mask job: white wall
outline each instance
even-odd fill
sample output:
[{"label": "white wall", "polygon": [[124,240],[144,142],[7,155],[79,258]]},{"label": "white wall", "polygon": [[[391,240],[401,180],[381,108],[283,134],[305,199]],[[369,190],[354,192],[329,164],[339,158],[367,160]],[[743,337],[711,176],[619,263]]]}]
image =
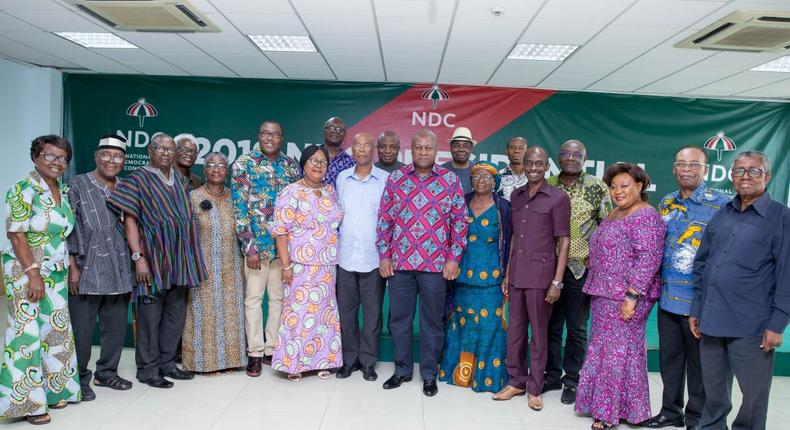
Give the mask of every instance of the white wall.
[{"label": "white wall", "polygon": [[31,140],[38,136],[51,133],[61,134],[63,113],[63,89],[61,73],[57,70],[24,65],[0,59],[0,196],[2,200],[0,212],[0,247],[5,247],[8,243],[5,230],[6,211],[4,201],[6,192],[12,184],[19,180],[33,168],[29,155]]}]

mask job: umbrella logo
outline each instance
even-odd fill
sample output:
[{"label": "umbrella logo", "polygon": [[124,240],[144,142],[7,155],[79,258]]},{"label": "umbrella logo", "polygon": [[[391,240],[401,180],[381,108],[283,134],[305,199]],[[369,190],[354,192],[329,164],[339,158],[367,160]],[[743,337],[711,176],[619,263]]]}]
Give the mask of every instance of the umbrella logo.
[{"label": "umbrella logo", "polygon": [[722,151],[733,151],[737,148],[732,139],[725,135],[723,131],[718,131],[715,135],[707,139],[704,147],[709,150],[715,150],[717,153],[717,161],[721,161]]},{"label": "umbrella logo", "polygon": [[447,92],[439,87],[438,85],[433,85],[431,88],[426,90],[421,93],[421,99],[428,100],[432,102],[433,109],[436,109],[439,101],[449,100],[449,96]]},{"label": "umbrella logo", "polygon": [[144,122],[145,117],[154,117],[158,116],[157,109],[151,104],[146,101],[145,98],[139,98],[138,101],[129,106],[129,107],[126,111],[126,116],[133,116],[139,118],[139,126],[143,128]]}]

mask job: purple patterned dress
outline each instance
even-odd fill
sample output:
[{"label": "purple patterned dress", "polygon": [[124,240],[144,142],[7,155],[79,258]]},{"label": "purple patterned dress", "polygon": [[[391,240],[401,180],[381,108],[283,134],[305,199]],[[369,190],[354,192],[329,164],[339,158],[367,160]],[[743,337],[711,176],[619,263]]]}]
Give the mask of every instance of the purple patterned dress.
[{"label": "purple patterned dress", "polygon": [[343,213],[332,186],[324,185],[318,197],[313,190],[295,182],[286,187],[277,198],[273,218],[268,227],[272,236],[287,235],[290,260],[293,265],[293,278],[291,284],[284,283],[284,295],[280,326],[271,365],[274,370],[293,374],[313,370],[325,370],[339,367],[343,364],[338,309],[336,299],[336,266],[339,262],[338,249],[338,228],[343,217]]},{"label": "purple patterned dress", "polygon": [[[655,208],[645,207],[620,220],[604,220],[590,238],[589,274],[583,291],[592,296],[591,303],[592,323],[586,358],[580,374],[575,409],[577,413],[590,415],[594,418],[615,425],[622,419],[635,424],[651,418],[646,353],[646,321],[660,293],[658,270],[662,261],[665,226]],[[629,285],[641,294],[633,318],[625,322],[620,316],[619,309]]]}]

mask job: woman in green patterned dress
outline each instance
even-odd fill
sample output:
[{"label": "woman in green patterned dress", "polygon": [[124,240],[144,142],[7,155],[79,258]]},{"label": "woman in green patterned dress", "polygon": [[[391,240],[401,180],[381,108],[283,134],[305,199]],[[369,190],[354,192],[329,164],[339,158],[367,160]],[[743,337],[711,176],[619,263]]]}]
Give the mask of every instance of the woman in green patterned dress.
[{"label": "woman in green patterned dress", "polygon": [[67,140],[55,135],[45,135],[32,140],[31,155],[35,168],[28,176],[15,184],[6,195],[7,212],[6,227],[11,245],[3,250],[2,257],[5,290],[8,303],[9,325],[5,338],[6,342],[0,370],[0,414],[4,418],[25,418],[32,424],[45,424],[51,421],[47,409],[65,407],[67,403],[80,401],[80,386],[78,378],[76,354],[67,302],[68,254],[66,239],[74,226],[74,215],[66,197],[67,187],[59,179],[71,160],[72,150]]}]

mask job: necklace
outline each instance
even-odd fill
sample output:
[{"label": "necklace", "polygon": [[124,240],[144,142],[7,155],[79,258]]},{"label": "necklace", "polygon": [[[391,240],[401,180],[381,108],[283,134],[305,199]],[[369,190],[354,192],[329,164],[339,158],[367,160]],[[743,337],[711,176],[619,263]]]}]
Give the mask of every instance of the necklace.
[{"label": "necklace", "polygon": [[313,186],[311,185],[303,178],[301,181],[304,186],[311,189],[316,190],[320,190],[323,186],[323,184],[319,184],[318,186]]},{"label": "necklace", "polygon": [[204,187],[207,193],[215,197],[224,197],[226,191],[224,186],[222,186],[222,191],[218,193],[215,192],[211,190],[208,184],[207,183]]},{"label": "necklace", "polygon": [[171,186],[174,184],[174,177],[172,168],[170,172],[169,178],[165,177],[161,170],[150,165],[144,165],[144,169],[157,175],[166,185]]}]

